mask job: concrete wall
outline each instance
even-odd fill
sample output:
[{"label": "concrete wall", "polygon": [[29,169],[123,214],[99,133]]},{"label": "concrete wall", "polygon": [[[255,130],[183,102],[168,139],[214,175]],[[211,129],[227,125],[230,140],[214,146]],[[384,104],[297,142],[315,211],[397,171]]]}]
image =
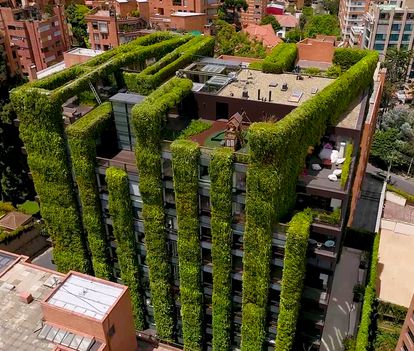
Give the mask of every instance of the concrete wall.
[{"label": "concrete wall", "polygon": [[199,31],[203,32],[205,23],[206,23],[206,16],[204,13],[203,15],[187,16],[171,16],[171,28],[182,29],[180,30],[191,31]]}]

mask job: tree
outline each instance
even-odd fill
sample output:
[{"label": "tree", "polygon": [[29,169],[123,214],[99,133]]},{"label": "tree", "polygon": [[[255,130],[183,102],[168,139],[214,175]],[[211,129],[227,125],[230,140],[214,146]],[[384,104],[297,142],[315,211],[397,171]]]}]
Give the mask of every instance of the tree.
[{"label": "tree", "polygon": [[393,165],[397,166],[408,165],[414,156],[414,113],[406,110],[395,109],[387,112],[383,115],[381,120],[380,129],[376,131],[371,149],[371,156],[377,161],[388,166]]},{"label": "tree", "polygon": [[65,11],[66,17],[68,21],[72,28],[72,31],[76,46],[84,47],[88,47],[89,43],[87,31],[87,25],[85,19],[86,14],[90,11],[88,7],[84,5],[72,3],[67,6]]},{"label": "tree", "polygon": [[333,15],[337,16],[339,11],[339,0],[324,0],[323,2],[323,6],[326,11],[327,11],[332,15]]},{"label": "tree", "polygon": [[294,28],[287,32],[285,36],[286,42],[294,43],[298,42],[302,39],[303,35],[302,31],[298,28]]},{"label": "tree", "polygon": [[273,15],[267,15],[263,17],[260,24],[262,25],[271,24],[273,28],[274,31],[276,32],[281,29],[281,25],[279,23]]},{"label": "tree", "polygon": [[265,49],[262,43],[254,39],[250,39],[245,33],[240,32],[236,32],[234,26],[222,20],[215,20],[216,34],[216,40],[215,53],[218,55],[233,55],[247,57],[251,57],[264,58],[266,54]]},{"label": "tree", "polygon": [[224,19],[228,22],[234,24],[236,24],[236,26],[241,27],[240,24],[239,11],[240,13],[243,9],[245,13],[246,12],[248,8],[248,4],[246,0],[221,0],[221,4],[220,9],[222,12],[222,17],[224,12]]},{"label": "tree", "polygon": [[387,51],[383,65],[383,67],[387,68],[387,79],[390,83],[394,85],[395,91],[401,83],[402,84],[405,80],[410,60],[413,54],[412,52],[404,49],[391,48],[387,50]]},{"label": "tree", "polygon": [[314,37],[318,34],[327,35],[339,36],[340,34],[339,22],[337,16],[325,14],[323,15],[318,15],[312,16],[310,20],[306,24],[304,30],[304,37]]}]

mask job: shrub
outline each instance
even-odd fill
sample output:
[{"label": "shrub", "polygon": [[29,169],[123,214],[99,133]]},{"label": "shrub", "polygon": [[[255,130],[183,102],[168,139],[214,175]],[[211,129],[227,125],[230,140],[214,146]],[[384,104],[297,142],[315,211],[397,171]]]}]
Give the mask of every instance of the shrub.
[{"label": "shrub", "polygon": [[315,67],[311,67],[303,69],[303,73],[305,74],[312,75],[318,75],[322,72],[321,71],[319,68]]},{"label": "shrub", "polygon": [[8,202],[1,202],[0,200],[0,213],[4,213],[11,212],[16,210],[12,203]]},{"label": "shrub", "polygon": [[175,196],[178,227],[178,251],[180,282],[181,313],[184,344],[184,349],[194,351],[202,349],[202,303],[203,293],[201,285],[201,263],[199,229],[198,198],[198,162],[200,154],[198,144],[187,140],[176,140],[171,145]]},{"label": "shrub", "polygon": [[0,230],[0,244],[6,244],[13,240],[30,231],[35,228],[36,228],[40,229],[38,225],[33,224],[29,224],[27,225],[21,226],[15,230],[10,232]]},{"label": "shrub", "polygon": [[373,318],[372,314],[374,309],[373,306],[376,299],[376,288],[377,274],[378,254],[380,237],[379,234],[376,234],[373,245],[372,252],[371,260],[371,264],[369,272],[369,280],[365,290],[365,294],[363,304],[361,318],[361,322],[358,331],[356,341],[356,350],[361,351],[366,351],[370,349],[370,335],[371,325]]},{"label": "shrub", "polygon": [[340,66],[338,65],[332,65],[326,70],[325,75],[330,78],[335,78],[339,77],[342,72],[342,70]]},{"label": "shrub", "polygon": [[290,43],[281,43],[276,46],[267,57],[263,60],[262,65],[263,72],[268,73],[281,73],[292,70],[295,62],[297,53],[297,49],[296,44]]},{"label": "shrub", "polygon": [[177,139],[181,139],[181,140],[190,138],[192,136],[199,134],[208,129],[212,126],[212,122],[208,121],[198,120],[192,120],[190,124],[181,132]]},{"label": "shrub", "polygon": [[106,170],[106,180],[108,185],[109,203],[109,209],[113,222],[113,232],[118,245],[116,250],[121,274],[121,279],[128,287],[130,291],[131,300],[133,311],[135,328],[141,330],[145,330],[145,323],[143,305],[143,298],[139,278],[139,267],[137,257],[137,250],[134,231],[134,222],[129,190],[129,183],[127,173],[123,170],[111,167]]},{"label": "shrub", "polygon": [[[38,203],[35,201],[31,201],[27,200],[26,202],[20,205],[17,205],[19,211],[30,215],[34,215],[38,213],[40,211]],[[1,208],[0,210],[1,212]]]},{"label": "shrub", "polygon": [[83,223],[92,257],[92,265],[96,276],[106,279],[110,279],[113,275],[106,249],[107,246],[106,233],[101,212],[101,204],[98,187],[96,179],[96,146],[95,141],[100,135],[102,131],[110,125],[112,118],[112,108],[110,102],[106,102],[84,116],[66,129],[75,176],[75,180],[79,190],[80,201],[82,206],[82,215]]},{"label": "shrub", "polygon": [[174,75],[177,70],[186,66],[193,61],[195,56],[211,55],[214,48],[214,37],[196,37],[188,41],[192,36],[187,36],[182,38],[184,44],[180,46],[173,51],[167,54],[154,64],[149,66],[141,72],[137,74],[129,73],[127,72],[123,73],[126,84],[129,90],[145,95],[150,93],[152,91],[167,79]]},{"label": "shrub", "polygon": [[349,174],[352,161],[353,151],[353,146],[352,144],[348,144],[346,148],[345,155],[345,160],[342,169],[341,177],[340,181],[342,189],[343,188],[345,188],[349,177]]},{"label": "shrub", "polygon": [[231,262],[232,236],[232,199],[233,177],[233,153],[231,149],[227,148],[218,148],[213,151],[209,168],[211,183],[210,193],[211,209],[212,258],[213,272],[213,281],[212,308],[213,320],[212,324],[213,328],[213,351],[225,351],[231,350],[231,311],[232,303],[231,274],[232,266]]},{"label": "shrub", "polygon": [[403,197],[404,198],[410,203],[414,204],[414,195],[407,192],[394,186],[390,184],[387,184],[387,190],[395,193]]},{"label": "shrub", "polygon": [[170,271],[166,243],[165,221],[161,174],[161,133],[162,127],[165,123],[165,116],[169,109],[175,106],[186,96],[191,92],[192,82],[185,79],[174,78],[148,96],[142,103],[133,107],[132,112],[132,120],[136,141],[136,156],[140,179],[139,186],[143,202],[143,212],[145,231],[147,255],[146,259],[149,267],[152,302],[154,306],[154,316],[157,328],[157,335],[164,340],[173,340],[174,329],[173,308],[173,302],[171,296]]},{"label": "shrub", "polygon": [[306,255],[311,223],[312,223],[312,214],[310,210],[306,210],[295,215],[290,222],[287,232],[283,271],[277,332],[275,349],[282,351],[291,351],[294,341],[296,328],[299,312],[306,266]]},{"label": "shrub", "polygon": [[367,50],[347,48],[337,48],[334,52],[333,60],[333,64],[336,65],[340,66],[343,71],[347,70],[358,62],[368,54],[370,52]]},{"label": "shrub", "polygon": [[253,62],[249,64],[248,68],[254,70],[262,71],[262,62]]}]

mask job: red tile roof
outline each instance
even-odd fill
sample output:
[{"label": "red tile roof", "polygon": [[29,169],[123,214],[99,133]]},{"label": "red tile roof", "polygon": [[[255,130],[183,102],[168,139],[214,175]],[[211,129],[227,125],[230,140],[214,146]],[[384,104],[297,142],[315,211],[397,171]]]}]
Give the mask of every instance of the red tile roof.
[{"label": "red tile roof", "polygon": [[285,14],[281,15],[273,15],[282,27],[293,28],[297,26],[298,24],[298,20],[295,16],[288,14]]},{"label": "red tile roof", "polygon": [[271,24],[263,25],[250,24],[241,30],[246,33],[251,37],[257,40],[262,42],[265,47],[272,48],[282,42],[282,41],[275,33]]},{"label": "red tile roof", "polygon": [[12,231],[15,230],[21,226],[26,224],[31,220],[32,216],[22,213],[14,211],[10,212],[0,219],[0,228],[4,228],[4,229]]}]

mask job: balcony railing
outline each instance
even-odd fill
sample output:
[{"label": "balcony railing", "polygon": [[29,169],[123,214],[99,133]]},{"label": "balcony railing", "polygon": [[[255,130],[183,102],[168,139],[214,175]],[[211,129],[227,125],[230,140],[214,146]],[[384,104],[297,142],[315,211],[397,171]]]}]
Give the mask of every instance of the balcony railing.
[{"label": "balcony railing", "polygon": [[113,159],[108,159],[100,157],[96,157],[98,167],[102,167],[106,168],[113,167],[119,168],[131,173],[139,173],[135,164],[119,161],[117,161]]}]

